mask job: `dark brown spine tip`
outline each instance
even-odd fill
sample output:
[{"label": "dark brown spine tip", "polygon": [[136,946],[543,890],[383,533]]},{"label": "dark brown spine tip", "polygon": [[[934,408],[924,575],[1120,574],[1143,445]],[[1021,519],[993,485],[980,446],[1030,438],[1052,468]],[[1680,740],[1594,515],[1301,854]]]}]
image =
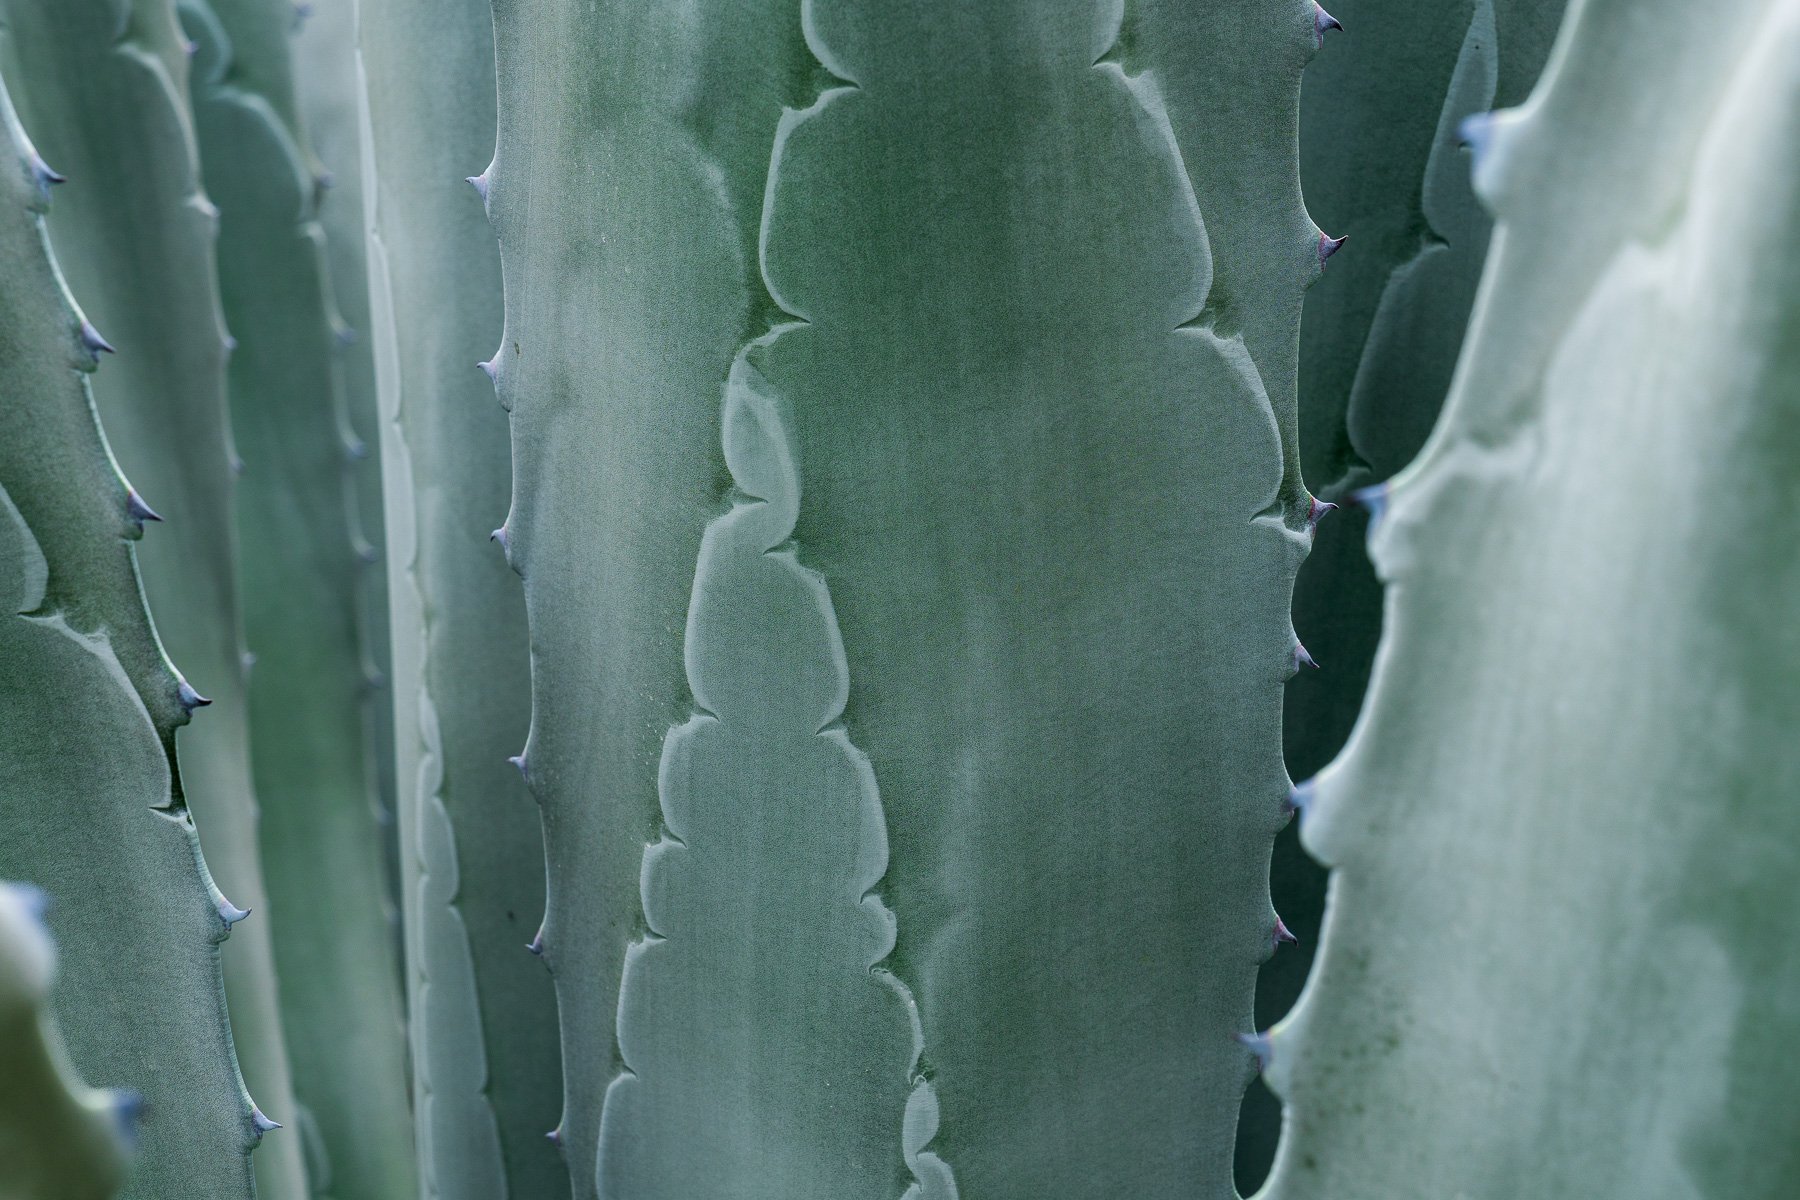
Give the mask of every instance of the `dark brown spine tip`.
[{"label": "dark brown spine tip", "polygon": [[1281,918],[1277,915],[1273,932],[1273,939],[1276,944],[1297,944],[1298,939],[1285,924]]},{"label": "dark brown spine tip", "polygon": [[1321,232],[1319,236],[1317,252],[1321,268],[1335,255],[1348,239],[1348,235],[1333,238]]}]

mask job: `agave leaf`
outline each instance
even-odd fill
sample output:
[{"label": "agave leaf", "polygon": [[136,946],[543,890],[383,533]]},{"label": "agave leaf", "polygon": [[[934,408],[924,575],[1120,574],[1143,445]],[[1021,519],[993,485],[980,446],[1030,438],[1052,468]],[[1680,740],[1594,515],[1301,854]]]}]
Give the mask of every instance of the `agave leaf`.
[{"label": "agave leaf", "polygon": [[306,144],[330,182],[318,208],[331,284],[329,301],[338,341],[336,351],[345,449],[358,464],[349,474],[354,494],[350,528],[359,558],[369,566],[360,581],[359,636],[370,697],[363,710],[369,724],[370,764],[381,807],[393,881],[398,886],[397,831],[394,826],[396,784],[391,697],[386,693],[391,667],[388,590],[382,472],[375,446],[378,418],[365,245],[364,169],[358,108],[354,0],[304,5],[293,42],[293,77]]},{"label": "agave leaf", "polygon": [[1301,289],[1321,269],[1320,236],[1297,201],[1292,136],[1300,71],[1318,43],[1313,5],[843,5],[632,13],[498,3],[499,152],[483,180],[506,266],[507,330],[491,365],[512,418],[516,477],[504,539],[524,579],[533,640],[533,725],[525,760],[546,821],[550,893],[544,947],[559,980],[567,1099],[562,1127],[578,1196],[780,1196],[1057,1194],[1079,1178],[1131,1196],[1231,1195],[1232,1131],[1252,1058],[1231,1036],[1248,1028],[1254,971],[1274,946],[1265,872],[1286,786],[1279,748],[1280,690],[1294,663],[1287,599],[1315,511],[1299,481],[1292,380]]},{"label": "agave leaf", "polygon": [[[248,751],[240,600],[237,593],[231,438],[225,391],[225,357],[213,255],[216,214],[201,191],[186,83],[188,65],[172,0],[71,0],[52,9],[34,2],[6,5],[8,71],[21,85],[20,106],[42,153],[72,180],[46,219],[72,290],[88,298],[85,311],[121,353],[90,385],[123,467],[165,522],[137,551],[163,642],[215,707],[179,735],[185,797],[196,814],[213,876],[235,907],[258,915],[236,931],[222,955],[235,1041],[250,1093],[274,1120],[288,1121],[293,1111],[292,1087],[277,1002]],[[260,1146],[255,1159],[259,1194],[271,1200],[305,1200],[299,1139],[291,1133]]]},{"label": "agave leaf", "polygon": [[194,65],[195,109],[206,187],[221,210],[219,265],[225,315],[237,343],[229,374],[233,422],[246,468],[238,490],[247,641],[257,660],[249,685],[249,710],[267,884],[278,917],[274,933],[282,1009],[306,1136],[312,1188],[336,1200],[387,1200],[415,1191],[398,956],[364,710],[367,692],[359,630],[359,583],[365,569],[353,536],[355,460],[346,453],[329,279],[316,212],[316,175],[294,132],[285,40],[292,10],[276,0],[221,0],[215,8],[184,2],[182,16],[198,47]]},{"label": "agave leaf", "polygon": [[1800,764],[1789,731],[1800,714],[1800,640],[1780,615],[1800,601],[1800,570],[1779,514],[1800,501],[1800,164],[1800,73],[1787,49],[1800,31],[1800,3],[1776,0],[1698,6],[1584,0],[1573,5],[1543,83],[1525,106],[1472,126],[1478,190],[1498,216],[1491,260],[1446,413],[1418,463],[1396,478],[1371,546],[1388,591],[1388,621],[1369,705],[1343,757],[1302,793],[1305,845],[1336,869],[1322,959],[1299,1007],[1273,1036],[1274,1081],[1288,1102],[1289,1130],[1268,1195],[1282,1199],[1464,1196],[1789,1197],[1800,1184],[1800,1087],[1779,1048],[1800,1044],[1800,932],[1789,903],[1800,843]]},{"label": "agave leaf", "polygon": [[511,758],[524,746],[531,701],[523,596],[488,534],[504,518],[512,469],[507,422],[475,360],[490,351],[502,314],[499,254],[468,176],[484,168],[494,146],[493,23],[486,0],[381,0],[360,6],[359,22],[368,160],[364,182],[369,211],[373,341],[384,412],[380,432],[388,494],[394,646],[394,708],[409,954],[408,979],[421,1176],[427,1195],[474,1200],[546,1200],[569,1193],[568,1173],[545,1133],[556,1125],[562,1097],[555,997],[549,976],[525,953],[544,906],[543,841],[536,810]]},{"label": "agave leaf", "polygon": [[238,1074],[225,1009],[218,949],[237,913],[211,883],[175,770],[174,733],[201,699],[165,658],[143,600],[133,549],[144,519],[136,494],[121,477],[98,423],[86,378],[107,344],[74,304],[50,253],[41,215],[56,178],[24,135],[6,88],[0,86],[0,279],[0,355],[8,365],[7,403],[0,405],[0,759],[5,760],[0,876],[33,879],[54,901],[50,924],[66,954],[52,1006],[77,1072],[98,1084],[126,1083],[141,1090],[147,1102],[138,1166],[127,1196],[246,1200],[251,1196],[252,1108]]},{"label": "agave leaf", "polygon": [[89,1089],[75,1076],[49,1006],[57,956],[39,910],[48,902],[44,893],[29,885],[0,883],[0,1192],[12,1200],[98,1200],[115,1195],[125,1175],[127,1146],[137,1104],[133,1094]]},{"label": "agave leaf", "polygon": [[[1342,52],[1324,57],[1306,76],[1301,129],[1302,175],[1310,208],[1323,226],[1349,241],[1341,259],[1307,296],[1300,355],[1301,438],[1307,477],[1322,495],[1342,504],[1353,491],[1386,480],[1416,454],[1445,397],[1485,257],[1492,222],[1470,188],[1460,125],[1469,115],[1521,101],[1546,59],[1564,0],[1471,0],[1423,5],[1334,0],[1330,8],[1348,30]],[[1381,593],[1363,548],[1367,513],[1351,504],[1322,529],[1296,585],[1293,623],[1320,669],[1303,672],[1288,688],[1283,737],[1290,772],[1301,779],[1316,773],[1343,745],[1362,701],[1381,625]],[[1258,1022],[1268,1024],[1293,1007],[1311,964],[1325,904],[1325,875],[1289,830],[1277,841],[1270,886],[1299,943],[1295,951],[1274,958],[1258,980]],[[1274,1100],[1259,1088],[1252,1099],[1267,1116],[1245,1122],[1240,1142],[1239,1183],[1247,1193],[1265,1176],[1275,1148]]]},{"label": "agave leaf", "polygon": [[728,486],[720,437],[721,386],[756,314],[755,247],[771,147],[784,102],[804,107],[819,92],[822,73],[802,43],[797,0],[708,8],[692,20],[672,8],[500,2],[493,5],[499,90],[497,154],[480,177],[501,250],[505,281],[505,333],[489,361],[510,420],[515,472],[509,513],[497,536],[525,583],[533,663],[530,735],[522,756],[545,823],[548,904],[539,947],[556,980],[564,1067],[564,1106],[558,1126],[577,1198],[592,1198],[603,1095],[620,1068],[614,1037],[624,956],[640,929],[639,864],[659,830],[658,763],[664,736],[690,716],[681,637],[702,534]]}]

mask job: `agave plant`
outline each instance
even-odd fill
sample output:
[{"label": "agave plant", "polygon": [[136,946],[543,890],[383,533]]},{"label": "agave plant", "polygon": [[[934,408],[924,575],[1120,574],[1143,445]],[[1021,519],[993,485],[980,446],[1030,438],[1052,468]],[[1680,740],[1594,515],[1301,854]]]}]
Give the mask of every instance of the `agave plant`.
[{"label": "agave plant", "polygon": [[749,0],[685,5],[461,0],[0,0],[0,90],[11,170],[0,172],[0,594],[0,879],[0,1135],[0,1197],[159,1200],[1080,1200],[1790,1197],[1800,1190],[1800,932],[1784,899],[1796,865],[1800,645],[1777,617],[1800,593],[1779,513],[1800,501],[1800,67],[1800,0],[1483,0],[1323,9],[1309,0]]}]

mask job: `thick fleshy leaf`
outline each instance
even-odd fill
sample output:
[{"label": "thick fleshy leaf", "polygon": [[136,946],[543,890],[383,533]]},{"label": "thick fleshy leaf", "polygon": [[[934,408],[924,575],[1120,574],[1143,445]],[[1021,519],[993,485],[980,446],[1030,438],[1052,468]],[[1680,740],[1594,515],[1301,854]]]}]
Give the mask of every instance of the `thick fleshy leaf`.
[{"label": "thick fleshy leaf", "polygon": [[359,587],[368,568],[354,536],[359,460],[347,451],[336,330],[317,208],[319,178],[295,133],[287,42],[293,8],[283,0],[183,0],[182,17],[195,44],[193,91],[205,184],[221,215],[218,258],[225,316],[236,344],[228,372],[234,430],[246,470],[238,486],[246,639],[255,660],[248,687],[255,784],[262,804],[261,840],[271,905],[281,1004],[313,1191],[336,1200],[389,1200],[416,1191],[398,945],[364,708],[370,702],[359,625]]},{"label": "thick fleshy leaf", "polygon": [[1372,545],[1390,599],[1370,704],[1344,756],[1301,793],[1305,845],[1336,868],[1321,964],[1297,1011],[1274,1032],[1272,1078],[1288,1101],[1289,1128],[1269,1194],[1278,1200],[1550,1196],[1787,1198],[1800,1188],[1800,1087],[1784,1049],[1800,1044],[1800,929],[1790,899],[1800,856],[1800,759],[1790,732],[1800,715],[1800,639],[1783,616],[1800,603],[1800,568],[1783,515],[1800,503],[1800,77],[1789,48],[1800,31],[1795,0],[1748,0],[1712,5],[1586,0],[1574,4],[1543,84],[1524,107],[1471,127],[1478,189],[1498,216],[1491,260],[1445,416],[1418,462],[1395,480]]},{"label": "thick fleshy leaf", "polygon": [[[187,88],[188,58],[181,44],[173,0],[71,0],[55,5],[7,2],[7,66],[20,85],[19,106],[41,152],[70,178],[46,220],[61,265],[90,319],[120,352],[90,384],[122,467],[163,520],[136,551],[162,640],[212,707],[178,735],[185,798],[195,814],[213,876],[234,907],[257,915],[235,930],[222,952],[235,1044],[250,1092],[271,1119],[287,1122],[295,1110],[284,1039],[280,1026],[250,770],[240,605],[237,588],[231,437],[225,390],[225,355],[213,255],[217,215],[201,191]],[[260,1144],[255,1157],[259,1194],[267,1200],[306,1200],[299,1139],[291,1133]],[[116,41],[122,14],[136,35]]]},{"label": "thick fleshy leaf", "polygon": [[359,27],[366,120],[373,340],[383,409],[380,434],[388,504],[396,740],[416,1116],[424,1194],[451,1200],[551,1200],[570,1191],[564,1162],[544,1135],[558,1124],[561,1096],[557,1014],[551,980],[525,949],[535,936],[544,903],[543,844],[537,812],[512,758],[523,751],[531,700],[523,596],[490,532],[505,516],[511,471],[507,418],[475,362],[494,351],[502,314],[499,254],[469,176],[485,169],[494,147],[493,24],[486,0],[375,0],[360,6]]},{"label": "thick fleshy leaf", "polygon": [[145,607],[133,549],[144,518],[100,431],[86,377],[108,344],[73,304],[51,255],[41,215],[56,179],[26,137],[4,86],[0,88],[0,353],[8,378],[0,414],[0,762],[0,877],[32,881],[51,898],[50,924],[64,953],[51,1005],[77,1072],[92,1083],[135,1087],[146,1099],[140,1155],[127,1197],[183,1196],[201,1200],[250,1200],[252,1115],[234,1059],[221,979],[218,948],[235,913],[211,883],[175,770],[174,738],[200,698],[168,663]]}]

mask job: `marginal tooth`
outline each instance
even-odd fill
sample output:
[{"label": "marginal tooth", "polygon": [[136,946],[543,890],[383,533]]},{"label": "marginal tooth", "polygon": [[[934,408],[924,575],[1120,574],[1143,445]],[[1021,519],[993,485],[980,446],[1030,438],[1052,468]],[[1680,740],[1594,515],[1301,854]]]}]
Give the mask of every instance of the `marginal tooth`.
[{"label": "marginal tooth", "polygon": [[1298,939],[1285,924],[1283,920],[1277,915],[1274,926],[1273,935],[1273,941],[1275,945],[1286,944],[1297,944]]},{"label": "marginal tooth", "polygon": [[485,205],[488,200],[492,167],[492,163],[479,174],[474,176],[466,177],[466,181],[474,187]]},{"label": "marginal tooth", "polygon": [[0,882],[0,891],[11,895],[31,917],[41,922],[49,911],[51,903],[48,893],[36,885],[24,883]]},{"label": "marginal tooth", "polygon": [[29,153],[29,167],[41,190],[47,194],[49,187],[67,182],[66,177],[50,168],[34,150]]},{"label": "marginal tooth", "polygon": [[146,1104],[141,1094],[132,1089],[114,1089],[111,1093],[112,1116],[127,1145],[135,1148],[138,1140],[139,1129]]},{"label": "marginal tooth", "polygon": [[1317,251],[1319,263],[1322,269],[1347,241],[1348,235],[1333,238],[1321,232],[1318,238],[1318,246]]},{"label": "marginal tooth", "polygon": [[177,695],[179,702],[185,710],[191,713],[194,709],[210,705],[213,701],[201,695],[185,680],[181,680],[178,685]]},{"label": "marginal tooth", "polygon": [[527,944],[526,948],[533,956],[540,957],[544,954],[543,930],[540,928],[530,943]]},{"label": "marginal tooth", "polygon": [[1338,509],[1338,505],[1332,502],[1322,501],[1314,497],[1309,497],[1309,507],[1307,517],[1309,529],[1315,529],[1322,519]]},{"label": "marginal tooth", "polygon": [[1314,27],[1315,31],[1315,49],[1321,48],[1324,43],[1326,33],[1331,30],[1343,31],[1343,25],[1319,4],[1315,3]]},{"label": "marginal tooth", "polygon": [[84,319],[81,323],[79,331],[80,340],[86,349],[97,359],[99,353],[116,353],[115,349],[95,328],[92,323]]},{"label": "marginal tooth", "polygon": [[1297,673],[1302,667],[1318,669],[1319,665],[1304,645],[1296,641],[1293,648],[1293,668]]},{"label": "marginal tooth", "polygon": [[215,905],[219,915],[227,930],[229,930],[249,915],[251,910],[247,909],[241,909],[232,904],[222,893],[215,893]]},{"label": "marginal tooth", "polygon": [[1368,531],[1371,535],[1387,511],[1391,489],[1389,483],[1385,481],[1350,493],[1349,500],[1368,513]]},{"label": "marginal tooth", "polygon": [[498,542],[504,552],[510,552],[509,535],[506,526],[502,525],[491,532],[490,541]]},{"label": "marginal tooth", "polygon": [[159,522],[163,519],[148,505],[134,489],[128,489],[126,501],[126,507],[128,515],[141,526],[144,521],[154,521]]},{"label": "marginal tooth", "polygon": [[529,782],[529,775],[526,761],[524,755],[522,754],[507,757],[507,761],[517,769],[521,778]]},{"label": "marginal tooth", "polygon": [[1459,123],[1457,132],[1459,144],[1470,149],[1475,160],[1478,164],[1491,143],[1495,125],[1495,114],[1489,110],[1468,115]]},{"label": "marginal tooth", "polygon": [[487,375],[491,382],[497,382],[497,366],[493,360],[479,362],[475,365]]},{"label": "marginal tooth", "polygon": [[1303,813],[1316,797],[1316,782],[1310,779],[1292,785],[1288,796],[1283,803],[1283,812],[1288,814]]},{"label": "marginal tooth", "polygon": [[270,1131],[283,1128],[282,1124],[271,1119],[261,1112],[260,1108],[254,1105],[251,1110],[251,1123],[257,1142],[261,1141],[264,1135]]},{"label": "marginal tooth", "polygon": [[1252,1053],[1259,1073],[1266,1073],[1273,1061],[1274,1050],[1271,1038],[1267,1032],[1240,1034],[1235,1035],[1236,1040]]},{"label": "marginal tooth", "polygon": [[545,1134],[545,1138],[554,1146],[560,1150],[563,1146],[563,1138],[560,1128],[552,1130]]}]

